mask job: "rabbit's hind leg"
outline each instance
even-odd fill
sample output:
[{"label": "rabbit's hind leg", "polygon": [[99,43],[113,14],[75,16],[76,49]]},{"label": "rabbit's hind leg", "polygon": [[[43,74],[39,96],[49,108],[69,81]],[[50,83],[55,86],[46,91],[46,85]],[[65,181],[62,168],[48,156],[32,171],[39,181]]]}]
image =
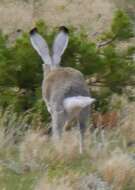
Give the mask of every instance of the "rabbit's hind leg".
[{"label": "rabbit's hind leg", "polygon": [[60,139],[62,135],[63,130],[66,120],[65,112],[63,110],[61,111],[54,111],[52,114],[52,131],[53,139],[54,141],[59,140],[60,140]]},{"label": "rabbit's hind leg", "polygon": [[80,132],[80,143],[79,150],[80,154],[82,154],[84,150],[84,144],[85,132],[87,127],[87,123],[89,115],[89,108],[87,107],[81,111],[78,119],[78,124]]}]

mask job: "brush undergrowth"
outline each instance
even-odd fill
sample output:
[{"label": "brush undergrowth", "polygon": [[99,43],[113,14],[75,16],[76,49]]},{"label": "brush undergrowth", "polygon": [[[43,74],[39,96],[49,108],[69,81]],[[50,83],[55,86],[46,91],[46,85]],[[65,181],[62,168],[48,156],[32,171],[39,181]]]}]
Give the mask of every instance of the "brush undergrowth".
[{"label": "brush undergrowth", "polygon": [[[92,133],[88,127],[85,139],[85,153],[82,155],[79,154],[78,129],[74,128],[71,130],[64,133],[61,142],[54,144],[53,143],[50,136],[43,134],[42,129],[33,129],[31,128],[25,132],[17,142],[14,142],[14,135],[12,136],[8,131],[3,130],[5,126],[1,125],[0,141],[2,142],[0,148],[0,183],[2,189],[11,190],[37,189],[40,190],[66,189],[70,190],[71,189],[75,190],[82,189],[82,185],[84,182],[84,189],[89,190],[89,186],[94,189],[98,190],[99,186],[104,187],[104,189],[115,190],[133,190],[135,186],[135,151],[133,130],[135,129],[134,120],[134,105],[128,105],[122,114],[121,119],[116,127],[111,129],[95,129]],[[5,114],[1,119],[6,120],[7,115]],[[21,125],[24,118],[18,121]],[[16,120],[11,124],[16,126]],[[129,117],[129,111],[133,110]],[[16,128],[11,129],[15,132]]]},{"label": "brush undergrowth", "polygon": [[[112,39],[112,43],[99,49],[95,43],[89,41],[87,35],[83,32],[78,33],[71,27],[69,46],[63,57],[62,66],[70,66],[80,70],[86,77],[90,81],[95,80],[92,91],[93,96],[97,98],[95,109],[100,112],[104,112],[115,109],[120,111],[121,116],[119,121],[114,128],[102,129],[98,128],[92,131],[88,127],[85,139],[85,154],[79,155],[78,129],[76,128],[64,133],[60,142],[55,144],[51,141],[51,136],[45,135],[44,130],[49,124],[50,119],[45,106],[41,98],[41,90],[42,72],[41,61],[32,48],[30,44],[28,34],[24,33],[12,46],[8,44],[8,38],[0,32],[0,182],[2,190],[52,190],[56,189],[69,190],[96,190],[135,190],[135,184],[135,122],[134,95],[133,90],[135,66],[134,57],[135,47],[127,47],[127,49],[117,50],[117,43],[130,39],[134,36],[132,28],[132,24],[127,14],[120,10],[116,12],[109,32],[102,34],[99,40],[107,41]],[[39,31],[47,40],[50,46],[56,32],[55,30],[49,31],[43,22],[38,22],[37,25]],[[122,97],[123,92],[128,99],[126,106],[121,99],[117,101],[111,97],[115,93],[119,94]],[[99,83],[95,87],[95,83]]]}]

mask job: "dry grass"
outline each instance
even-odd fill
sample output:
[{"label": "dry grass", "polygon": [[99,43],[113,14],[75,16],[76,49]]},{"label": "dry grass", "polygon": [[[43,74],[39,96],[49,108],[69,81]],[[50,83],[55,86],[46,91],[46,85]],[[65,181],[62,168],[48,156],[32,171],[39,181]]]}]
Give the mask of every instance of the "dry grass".
[{"label": "dry grass", "polygon": [[80,177],[80,176],[70,174],[70,176],[68,175],[63,177],[58,180],[59,179],[53,179],[55,180],[51,181],[48,180],[46,175],[41,178],[38,183],[35,189],[36,190],[70,190],[104,190],[112,190],[112,187],[108,185],[105,181],[102,180],[94,174],[92,174],[85,176]]},{"label": "dry grass", "polygon": [[135,165],[134,161],[129,155],[125,153],[119,152],[115,151],[110,158],[104,161],[100,167],[100,171],[105,181],[106,181],[111,184],[113,184],[113,189],[116,190],[123,190],[124,187],[129,183],[133,182],[133,181],[135,177]]},{"label": "dry grass", "polygon": [[[52,141],[51,137],[43,134],[43,130],[34,130],[30,129],[24,133],[24,137],[16,144],[11,140],[15,138],[12,133],[5,134],[4,127],[6,123],[6,118],[9,117],[10,121],[8,125],[13,131],[18,129],[19,123],[22,123],[22,128],[24,125],[24,119],[20,120],[16,122],[15,116],[7,114],[10,112],[5,113],[4,117],[0,118],[1,131],[0,132],[0,155],[5,154],[7,156],[0,157],[5,165],[4,159],[13,161],[13,169],[10,170],[28,175],[32,173],[37,176],[40,172],[40,178],[34,187],[39,190],[51,190],[55,189],[72,190],[90,190],[89,185],[92,190],[101,190],[102,185],[104,190],[112,190],[124,190],[128,187],[132,190],[135,184],[135,175],[134,144],[129,146],[128,142],[134,141],[135,137],[135,108],[134,103],[130,104],[125,100],[122,102],[121,118],[116,128],[102,130],[98,128],[91,132],[90,129],[87,130],[85,138],[85,151],[84,155],[79,155],[79,132],[77,128],[65,132],[60,142],[55,144]],[[14,156],[12,149],[17,150]],[[7,163],[6,168],[12,168]],[[116,97],[112,101],[116,102]],[[6,148],[4,147],[6,142]],[[19,153],[19,159],[17,158]]]},{"label": "dry grass", "polygon": [[[23,1],[11,0],[7,0],[5,1],[1,1],[0,4],[0,14],[1,20],[0,27],[6,32],[11,33],[17,29],[20,28],[26,30],[26,31],[34,25],[37,20],[42,19],[50,26],[67,25],[72,25],[78,28],[82,26],[86,29],[90,35],[94,35],[93,37],[98,34],[102,32],[110,26],[110,22],[112,18],[112,14],[115,9],[116,8],[114,3],[107,0],[86,0],[82,1],[70,0],[58,0],[60,1],[54,0],[46,1],[42,0],[34,1]],[[84,13],[85,10],[85,15]]]},{"label": "dry grass", "polygon": [[0,132],[0,140],[1,144],[0,142],[0,148],[3,148],[5,144],[5,138],[4,129],[1,129]]},{"label": "dry grass", "polygon": [[66,176],[64,179],[64,177],[58,181],[59,180],[53,180],[53,182],[50,182],[48,181],[46,176],[43,176],[40,180],[36,187],[35,186],[35,190],[73,190],[73,188],[72,188],[70,183],[68,183]]},{"label": "dry grass", "polygon": [[[17,36],[15,30],[20,29],[27,31],[34,25],[37,20],[42,19],[46,22],[48,26],[54,27],[60,25],[72,25],[78,28],[82,27],[85,28],[90,36],[92,35],[92,39],[108,29],[110,26],[110,22],[112,19],[113,12],[119,7],[119,8],[128,10],[131,14],[135,15],[134,14],[134,9],[135,3],[131,0],[127,4],[127,0],[119,0],[121,1],[115,0],[86,0],[82,1],[78,0],[79,1],[73,0],[50,0],[46,1],[42,0],[34,1],[30,1],[4,0],[0,0],[0,16],[1,20],[0,27],[5,33],[10,33],[11,37]],[[84,13],[85,10],[85,15]]]},{"label": "dry grass", "polygon": [[32,6],[31,4],[27,4],[22,1],[15,1],[9,0],[7,1],[1,1],[0,4],[0,13],[1,21],[0,28],[6,32],[8,32],[12,34],[12,32],[17,30],[19,28],[23,29],[29,27],[30,23],[32,23]]},{"label": "dry grass", "polygon": [[38,130],[38,132],[30,130],[25,136],[24,139],[20,145],[20,149],[19,147],[20,153],[20,160],[24,168],[34,169],[41,168],[42,166],[41,164],[45,157],[48,158],[51,154],[51,149],[49,147],[49,141],[47,136],[42,136]]},{"label": "dry grass", "polygon": [[67,176],[62,178],[58,180],[58,179],[53,180],[53,182],[50,182],[47,178],[46,176],[42,177],[36,187],[35,190],[83,190],[112,190],[111,186],[107,186],[109,185],[107,183],[103,181],[95,175],[93,174],[90,175],[81,177],[77,176]]},{"label": "dry grass", "polygon": [[38,131],[30,130],[25,136],[21,144],[19,149],[20,151],[20,158],[21,162],[24,166],[28,166],[30,169],[34,169],[42,167],[42,163],[43,161],[46,166],[48,163],[62,162],[66,162],[67,161],[76,159],[79,154],[79,146],[78,135],[76,131],[77,130],[64,133],[62,138],[61,141],[58,142],[54,144],[54,142],[52,142],[52,139],[46,135],[44,135],[43,136],[42,131]]},{"label": "dry grass", "polygon": [[125,107],[125,109],[123,113],[123,119],[121,121],[121,129],[120,129],[122,134],[125,139],[126,139],[127,143],[133,141],[134,143],[135,139],[135,104],[133,103],[129,105],[130,106]]},{"label": "dry grass", "polygon": [[[30,130],[26,132],[24,137],[15,150],[19,155],[19,159],[12,153],[11,146],[16,148],[16,144],[14,144],[14,132],[19,134],[23,126],[25,130],[25,121],[21,117],[18,123],[16,120],[16,116],[6,113],[7,115],[0,117],[0,159],[12,159],[16,165],[16,160],[21,165],[20,170],[24,169],[28,175],[30,171],[34,172],[35,177],[38,172],[41,173],[41,177],[35,186],[34,190],[112,190],[122,190],[129,185],[130,189],[134,190],[135,184],[135,161],[133,156],[135,151],[134,147],[135,143],[135,104],[129,104],[125,98],[115,96],[110,103],[110,110],[121,108],[121,119],[117,127],[106,131],[97,129],[91,133],[87,132],[85,140],[85,152],[83,156],[79,156],[79,135],[77,129],[73,129],[70,131],[65,133],[59,143],[53,144],[51,138],[45,135],[43,135],[41,131]],[[0,15],[1,19],[0,28],[3,29],[5,33],[10,33],[11,37],[16,37],[16,29],[20,28],[27,31],[34,25],[37,20],[42,19],[51,27],[61,25],[72,25],[78,28],[84,27],[93,38],[109,28],[113,13],[116,8],[114,1],[106,0],[86,0],[82,1],[70,0],[47,0],[49,1],[40,0],[34,4],[30,3],[33,1],[2,0],[4,1],[0,1]],[[5,135],[5,118],[9,118],[8,128],[12,129]],[[129,151],[128,144],[133,145]],[[123,2],[127,2],[124,0],[120,1]],[[110,186],[108,188],[108,182]]]}]

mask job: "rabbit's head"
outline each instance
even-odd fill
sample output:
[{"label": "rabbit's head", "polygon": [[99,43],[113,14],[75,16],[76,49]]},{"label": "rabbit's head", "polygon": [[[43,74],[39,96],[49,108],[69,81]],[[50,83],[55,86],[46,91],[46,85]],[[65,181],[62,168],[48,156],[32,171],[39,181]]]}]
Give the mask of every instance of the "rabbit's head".
[{"label": "rabbit's head", "polygon": [[50,55],[48,46],[46,42],[40,34],[38,34],[37,28],[33,28],[30,32],[30,37],[31,43],[33,47],[38,53],[44,62],[43,67],[44,76],[48,76],[46,75],[52,70],[58,67],[59,67],[61,59],[62,54],[63,56],[64,51],[66,48],[68,44],[68,30],[65,26],[61,26],[59,29],[59,31],[55,38],[53,43],[51,55]]}]

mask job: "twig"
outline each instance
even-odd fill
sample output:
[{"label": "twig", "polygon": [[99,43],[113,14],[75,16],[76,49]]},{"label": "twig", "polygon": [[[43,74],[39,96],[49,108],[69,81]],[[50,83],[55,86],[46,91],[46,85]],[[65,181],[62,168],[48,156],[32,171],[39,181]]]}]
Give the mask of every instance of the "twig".
[{"label": "twig", "polygon": [[[110,85],[105,82],[101,81],[98,81],[93,83],[91,82],[86,83],[91,86],[104,87],[106,87]],[[135,86],[135,82],[133,81],[134,82],[130,82],[124,83],[121,85],[116,85],[119,86],[123,86],[123,85],[126,86]]]},{"label": "twig", "polygon": [[112,43],[112,42],[116,40],[117,36],[116,34],[113,38],[106,41],[100,42],[97,44],[97,47],[98,49],[108,45]]}]

